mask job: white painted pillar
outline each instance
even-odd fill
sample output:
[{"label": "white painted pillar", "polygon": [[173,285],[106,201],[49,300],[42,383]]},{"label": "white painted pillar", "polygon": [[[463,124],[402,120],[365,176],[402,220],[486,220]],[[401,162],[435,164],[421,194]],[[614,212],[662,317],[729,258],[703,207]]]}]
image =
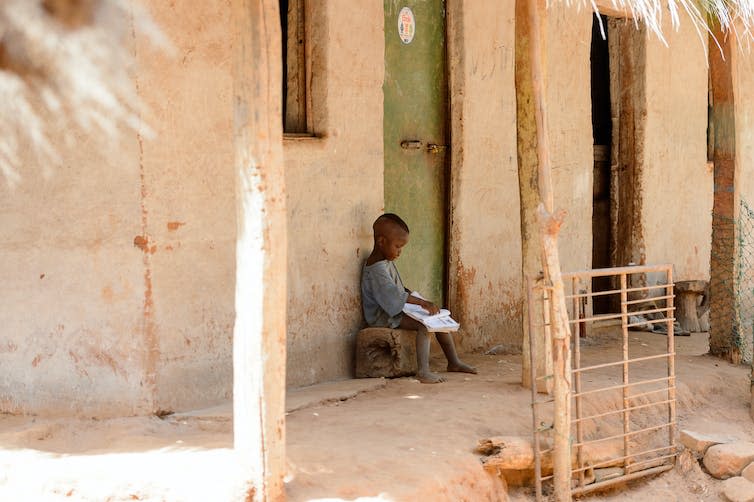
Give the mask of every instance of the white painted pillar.
[{"label": "white painted pillar", "polygon": [[237,215],[236,286],[235,306],[236,314],[233,348],[234,380],[234,446],[249,484],[246,500],[263,501],[284,500],[285,446],[285,404],[287,241],[284,174],[282,148],[281,91],[282,66],[280,25],[277,2],[266,0],[232,0],[232,13],[235,28],[233,45],[234,79],[233,101]]}]

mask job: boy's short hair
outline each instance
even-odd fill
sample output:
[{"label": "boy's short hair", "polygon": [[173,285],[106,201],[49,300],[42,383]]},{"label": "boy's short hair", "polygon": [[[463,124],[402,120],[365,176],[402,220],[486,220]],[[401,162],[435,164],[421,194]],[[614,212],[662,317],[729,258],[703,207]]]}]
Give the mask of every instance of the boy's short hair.
[{"label": "boy's short hair", "polygon": [[397,215],[393,213],[385,213],[376,219],[373,225],[373,229],[375,229],[379,223],[383,221],[388,220],[396,224],[403,230],[407,233],[410,233],[409,227],[404,220]]}]

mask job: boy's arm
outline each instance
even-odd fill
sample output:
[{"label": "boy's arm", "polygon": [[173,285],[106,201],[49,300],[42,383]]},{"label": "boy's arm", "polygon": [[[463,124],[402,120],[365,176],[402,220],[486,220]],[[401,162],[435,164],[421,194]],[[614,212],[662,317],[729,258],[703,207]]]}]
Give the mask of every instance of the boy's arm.
[{"label": "boy's arm", "polygon": [[440,309],[433,303],[429,301],[416,297],[411,294],[409,290],[405,290],[410,293],[406,300],[406,303],[414,304],[420,306],[426,310],[432,315],[437,314]]}]

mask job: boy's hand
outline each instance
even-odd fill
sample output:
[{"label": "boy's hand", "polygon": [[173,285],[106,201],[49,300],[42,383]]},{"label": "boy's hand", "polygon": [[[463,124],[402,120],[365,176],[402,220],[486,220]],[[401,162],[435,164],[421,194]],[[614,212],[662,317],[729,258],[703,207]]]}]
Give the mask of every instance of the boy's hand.
[{"label": "boy's hand", "polygon": [[438,314],[440,310],[434,303],[427,301],[422,301],[424,302],[420,305],[432,315]]}]

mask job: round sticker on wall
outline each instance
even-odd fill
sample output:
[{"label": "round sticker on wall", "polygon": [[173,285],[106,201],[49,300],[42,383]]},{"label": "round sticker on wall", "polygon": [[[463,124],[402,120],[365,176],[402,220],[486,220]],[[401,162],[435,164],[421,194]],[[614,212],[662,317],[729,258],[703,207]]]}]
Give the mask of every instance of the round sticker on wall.
[{"label": "round sticker on wall", "polygon": [[415,19],[412,10],[408,7],[403,7],[400,12],[398,18],[398,32],[401,39],[404,44],[408,44],[412,42],[415,32]]}]

